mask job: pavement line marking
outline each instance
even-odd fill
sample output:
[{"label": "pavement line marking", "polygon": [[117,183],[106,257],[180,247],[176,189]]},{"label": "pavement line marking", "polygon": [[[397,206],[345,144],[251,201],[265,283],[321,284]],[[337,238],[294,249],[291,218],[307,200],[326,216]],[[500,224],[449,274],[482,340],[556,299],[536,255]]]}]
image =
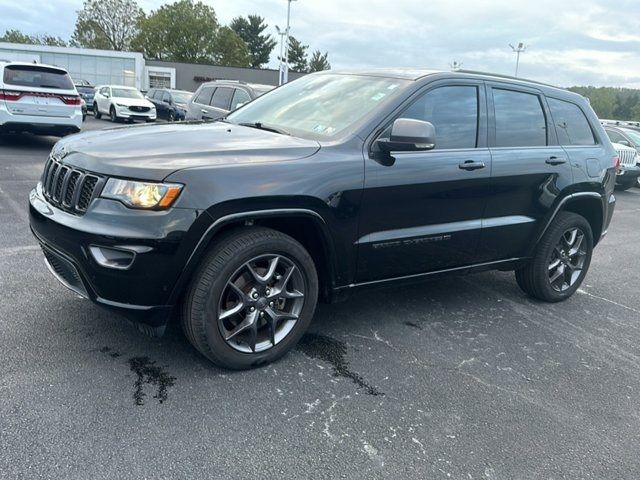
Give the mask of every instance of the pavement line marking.
[{"label": "pavement line marking", "polygon": [[588,292],[582,289],[578,289],[577,292],[588,296],[597,299],[610,303],[628,310],[636,313],[640,314],[640,310],[625,305],[606,298],[595,295]]},{"label": "pavement line marking", "polygon": [[40,245],[26,245],[28,246],[11,247],[0,249],[0,258],[15,255],[21,253],[40,250]]}]

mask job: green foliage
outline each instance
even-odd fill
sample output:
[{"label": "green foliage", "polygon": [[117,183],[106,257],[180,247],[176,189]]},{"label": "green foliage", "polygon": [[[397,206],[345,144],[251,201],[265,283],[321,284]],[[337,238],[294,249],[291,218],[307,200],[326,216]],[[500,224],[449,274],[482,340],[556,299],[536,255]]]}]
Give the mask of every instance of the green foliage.
[{"label": "green foliage", "polygon": [[237,17],[232,20],[230,27],[247,45],[251,56],[250,66],[254,68],[259,68],[268,63],[270,58],[271,53],[277,42],[269,35],[263,33],[268,27],[263,17],[256,15],[250,15],[246,18],[242,17]]},{"label": "green foliage", "polygon": [[23,33],[18,30],[7,30],[4,36],[0,37],[0,42],[4,42],[24,44],[58,46],[67,46],[67,43],[61,38],[47,34],[39,35],[28,35]]},{"label": "green foliage", "polygon": [[304,45],[293,36],[289,36],[288,61],[290,69],[296,72],[306,72],[308,67],[307,51],[309,47],[308,45]]},{"label": "green foliage", "polygon": [[144,18],[144,13],[135,0],[85,0],[82,9],[78,13],[74,32],[70,44],[80,47],[123,51],[129,50],[132,41],[137,34],[140,21]]},{"label": "green foliage", "polygon": [[220,28],[214,9],[199,1],[179,0],[174,3],[162,6],[141,21],[139,34],[132,44],[134,49],[142,51],[147,59],[197,63],[214,63],[222,65],[250,66],[249,50],[244,42],[234,31],[227,27]]},{"label": "green foliage", "polygon": [[328,60],[328,52],[323,53],[318,50],[314,51],[310,60],[308,64],[308,72],[315,72],[319,71],[328,70],[332,68]]},{"label": "green foliage", "polygon": [[631,120],[640,121],[640,93],[634,89],[609,87],[597,87],[589,86],[585,87],[577,86],[568,89],[588,98],[592,107],[600,119]]}]

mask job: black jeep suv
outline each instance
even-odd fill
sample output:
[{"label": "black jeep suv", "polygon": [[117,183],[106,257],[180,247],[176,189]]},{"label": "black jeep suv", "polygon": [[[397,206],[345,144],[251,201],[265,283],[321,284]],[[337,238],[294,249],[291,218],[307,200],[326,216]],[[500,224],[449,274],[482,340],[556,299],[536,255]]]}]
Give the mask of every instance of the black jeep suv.
[{"label": "black jeep suv", "polygon": [[38,186],[30,194],[30,222],[53,274],[75,292],[136,319],[141,329],[160,335],[173,311],[179,314],[188,340],[206,357],[224,367],[244,369],[279,358],[300,339],[312,319],[317,300],[331,301],[358,287],[421,279],[443,273],[464,273],[489,269],[515,270],[517,282],[526,293],[546,301],[557,302],[572,295],[586,276],[594,247],[607,230],[615,205],[616,153],[586,99],[576,94],[541,84],[479,73],[398,70],[355,73],[320,73],[304,76],[249,103],[219,122],[126,127],[83,133],[62,140],[55,145]]}]

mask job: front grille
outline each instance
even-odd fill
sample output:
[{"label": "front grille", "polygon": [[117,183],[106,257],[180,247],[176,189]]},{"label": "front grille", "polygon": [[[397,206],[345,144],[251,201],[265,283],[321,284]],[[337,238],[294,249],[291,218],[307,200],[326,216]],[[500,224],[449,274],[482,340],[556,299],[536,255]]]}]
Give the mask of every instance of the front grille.
[{"label": "front grille", "polygon": [[69,165],[64,165],[54,158],[50,157],[45,166],[42,181],[43,192],[48,202],[57,207],[74,214],[83,214],[88,208],[96,193],[96,188],[101,177],[75,169]]},{"label": "front grille", "polygon": [[150,107],[140,106],[128,106],[129,110],[133,112],[148,112],[150,109]]},{"label": "front grille", "polygon": [[634,149],[619,149],[617,152],[620,159],[620,164],[627,166],[635,166],[637,161],[636,157],[637,153]]},{"label": "front grille", "polygon": [[75,266],[69,261],[60,255],[46,247],[43,246],[42,248],[46,261],[52,272],[61,283],[77,293],[86,297],[88,296],[87,291],[81,278]]}]

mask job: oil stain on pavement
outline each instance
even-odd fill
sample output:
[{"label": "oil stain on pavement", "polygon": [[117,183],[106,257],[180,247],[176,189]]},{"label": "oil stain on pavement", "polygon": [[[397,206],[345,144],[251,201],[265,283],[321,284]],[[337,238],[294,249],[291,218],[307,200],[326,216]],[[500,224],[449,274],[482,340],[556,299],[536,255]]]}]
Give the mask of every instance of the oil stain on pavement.
[{"label": "oil stain on pavement", "polygon": [[327,362],[332,365],[334,375],[351,379],[357,386],[363,389],[367,394],[376,396],[385,394],[375,387],[370,385],[357,373],[351,371],[345,357],[346,357],[347,349],[345,343],[324,335],[314,334],[305,334],[299,343],[297,349],[309,357]]},{"label": "oil stain on pavement", "polygon": [[131,357],[128,361],[131,371],[135,373],[137,378],[134,384],[135,389],[133,397],[136,405],[144,405],[146,394],[144,391],[144,385],[149,384],[157,387],[157,391],[153,398],[155,398],[161,403],[167,400],[167,392],[168,388],[174,385],[176,378],[170,375],[153,361],[144,355],[139,357]]}]

